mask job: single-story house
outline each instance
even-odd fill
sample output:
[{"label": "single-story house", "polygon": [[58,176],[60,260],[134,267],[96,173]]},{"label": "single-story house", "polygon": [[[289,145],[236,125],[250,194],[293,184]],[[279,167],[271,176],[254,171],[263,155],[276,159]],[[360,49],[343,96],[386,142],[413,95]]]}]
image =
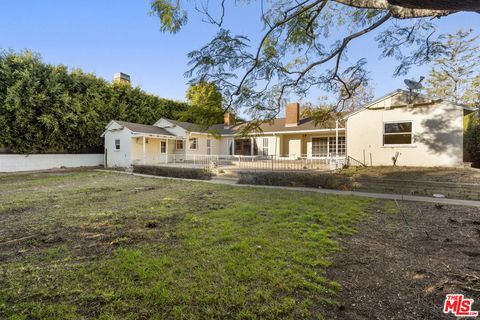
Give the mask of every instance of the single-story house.
[{"label": "single-story house", "polygon": [[405,90],[396,90],[336,120],[331,120],[317,124],[313,119],[300,117],[300,106],[297,102],[286,105],[285,117],[261,124],[259,129],[245,134],[241,130],[245,123],[236,125],[231,114],[226,114],[224,123],[205,128],[195,124],[162,118],[152,125],[140,124],[113,120],[107,125],[103,136],[105,140],[105,163],[107,167],[128,167],[135,163],[148,164],[163,164],[197,156],[267,157],[276,157],[284,159],[319,159],[346,158],[353,159],[352,163],[362,163],[368,165],[392,165],[394,158],[397,165],[412,166],[462,166],[464,161],[464,116],[476,110],[475,109],[441,100],[434,100],[418,94],[414,100]]}]

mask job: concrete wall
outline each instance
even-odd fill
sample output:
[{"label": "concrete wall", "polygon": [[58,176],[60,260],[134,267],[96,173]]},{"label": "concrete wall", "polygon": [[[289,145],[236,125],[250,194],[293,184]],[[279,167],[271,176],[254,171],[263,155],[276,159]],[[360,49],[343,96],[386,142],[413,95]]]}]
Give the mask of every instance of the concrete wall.
[{"label": "concrete wall", "polygon": [[82,167],[103,165],[104,161],[104,154],[33,154],[29,155],[9,154],[0,155],[0,172],[14,172],[53,169],[63,167]]},{"label": "concrete wall", "polygon": [[[348,118],[347,123],[347,155],[352,157],[369,165],[393,165],[392,158],[399,151],[397,165],[402,166],[460,166],[463,162],[463,108],[442,102],[431,105],[408,107],[396,107],[389,109],[382,108],[366,109]],[[413,145],[397,146],[383,146],[383,124],[390,121],[412,121]]]}]

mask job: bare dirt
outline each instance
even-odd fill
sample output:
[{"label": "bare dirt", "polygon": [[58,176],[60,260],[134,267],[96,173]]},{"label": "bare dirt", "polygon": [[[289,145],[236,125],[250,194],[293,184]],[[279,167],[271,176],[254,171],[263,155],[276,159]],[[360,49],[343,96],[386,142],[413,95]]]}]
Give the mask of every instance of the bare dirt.
[{"label": "bare dirt", "polygon": [[425,203],[399,202],[402,214],[383,212],[384,204],[378,203],[372,207],[373,218],[359,227],[359,232],[353,236],[344,240],[344,250],[334,257],[333,266],[328,271],[328,276],[341,284],[342,290],[338,293],[339,305],[330,309],[327,319],[424,319],[456,319],[453,315],[445,315],[442,311],[445,295],[449,293],[463,293],[466,297],[475,299],[473,310],[480,310],[480,208],[453,206],[441,206]]}]

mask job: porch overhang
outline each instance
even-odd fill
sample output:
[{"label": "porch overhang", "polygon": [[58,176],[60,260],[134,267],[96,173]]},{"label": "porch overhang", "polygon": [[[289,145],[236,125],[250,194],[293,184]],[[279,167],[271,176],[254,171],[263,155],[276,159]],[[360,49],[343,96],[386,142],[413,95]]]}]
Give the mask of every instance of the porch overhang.
[{"label": "porch overhang", "polygon": [[222,134],[222,136],[229,137],[236,137],[249,136],[270,135],[291,134],[307,134],[324,133],[340,131],[345,131],[345,128],[337,128],[339,129],[334,128],[328,129],[306,130],[299,130],[283,131],[261,132],[255,132],[244,134]]},{"label": "porch overhang", "polygon": [[186,140],[184,137],[178,136],[161,135],[157,134],[148,133],[136,132],[132,132],[131,137],[134,138],[143,138],[141,137],[155,138],[169,140]]}]

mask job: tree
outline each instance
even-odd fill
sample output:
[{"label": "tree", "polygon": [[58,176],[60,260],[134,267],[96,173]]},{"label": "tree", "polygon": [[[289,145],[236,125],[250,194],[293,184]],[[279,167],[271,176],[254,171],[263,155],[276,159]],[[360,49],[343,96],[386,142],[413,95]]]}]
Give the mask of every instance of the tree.
[{"label": "tree", "polygon": [[222,106],[223,102],[223,98],[222,95],[215,84],[202,81],[196,84],[191,84],[186,93],[186,98],[192,106],[180,115],[180,119],[186,121],[202,125],[207,127],[214,124],[223,123],[223,119],[224,111]]},{"label": "tree", "polygon": [[473,162],[475,167],[480,167],[480,120],[478,112],[474,112],[466,116],[464,121],[465,127],[464,133],[465,137],[465,149],[470,157],[470,161]]},{"label": "tree", "polygon": [[465,91],[464,98],[466,104],[480,108],[480,74],[475,76],[471,82],[470,82]]},{"label": "tree", "polygon": [[[252,116],[268,119],[277,115],[289,95],[304,96],[314,87],[341,97],[335,108],[340,110],[345,107],[345,103],[366,80],[365,59],[349,62],[346,57],[349,44],[374,31],[378,33],[376,40],[382,51],[382,57],[394,57],[400,61],[394,75],[404,74],[413,66],[428,62],[436,56],[435,27],[431,20],[422,18],[440,17],[460,11],[480,11],[480,2],[472,0],[461,1],[451,0],[340,0],[333,1],[321,0],[308,0],[292,1],[286,0],[266,1],[262,0],[237,2],[248,6],[260,2],[259,18],[265,27],[259,44],[252,44],[247,35],[235,35],[223,25],[229,8],[226,0],[217,1],[218,7],[211,9],[208,0],[195,0],[195,11],[203,16],[204,20],[219,27],[217,35],[205,46],[189,54],[192,68],[185,73],[193,83],[204,81],[215,83],[226,98],[226,108],[246,108]],[[188,22],[188,1],[172,0],[151,0],[152,12],[159,17],[163,31],[176,33]]]},{"label": "tree", "polygon": [[89,152],[103,150],[103,141],[100,136],[108,122],[113,119],[152,124],[161,117],[178,118],[178,114],[190,108],[188,104],[160,98],[146,93],[138,88],[122,85],[114,85],[91,74],[87,74],[78,69],[69,71],[67,67],[62,65],[56,66],[44,63],[39,55],[28,51],[20,54],[0,51],[0,146],[19,153],[68,152]]},{"label": "tree", "polygon": [[455,103],[469,103],[472,98],[467,97],[467,91],[473,84],[474,74],[478,72],[477,64],[480,57],[479,51],[480,46],[476,45],[476,41],[480,36],[471,36],[472,30],[460,30],[453,34],[448,34],[441,37],[438,49],[438,56],[434,61],[434,65],[429,74],[427,90],[428,94],[434,97],[451,101]]}]

